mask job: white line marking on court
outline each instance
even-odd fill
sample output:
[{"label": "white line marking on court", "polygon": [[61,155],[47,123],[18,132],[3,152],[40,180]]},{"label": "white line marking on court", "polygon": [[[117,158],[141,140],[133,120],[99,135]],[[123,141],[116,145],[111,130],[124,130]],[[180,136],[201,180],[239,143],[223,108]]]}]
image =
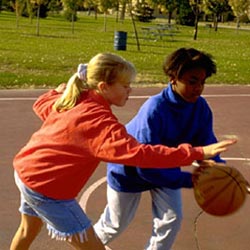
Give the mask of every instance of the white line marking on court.
[{"label": "white line marking on court", "polygon": [[[250,94],[209,94],[205,95],[201,95],[206,98],[209,97],[250,97]],[[152,96],[149,95],[147,96],[131,96],[128,98],[133,99],[146,99]]]},{"label": "white line marking on court", "polygon": [[0,101],[33,101],[37,100],[37,97],[2,97],[4,98],[0,98]]},{"label": "white line marking on court", "polygon": [[81,205],[81,206],[86,213],[87,206],[87,203],[89,199],[89,198],[94,191],[105,182],[106,182],[106,177],[107,176],[103,177],[88,187],[84,193],[82,195],[79,202]]},{"label": "white line marking on court", "polygon": [[250,97],[250,94],[208,94],[206,95],[201,95],[204,97]]},{"label": "white line marking on court", "polygon": [[[85,212],[86,212],[87,207],[87,203],[89,199],[89,198],[96,189],[104,183],[106,182],[106,176],[98,180],[87,188],[86,190],[82,195],[80,199],[79,203]],[[107,246],[105,246],[106,250],[113,250]]]},{"label": "white line marking on court", "polygon": [[[98,187],[105,183],[107,179],[105,175],[104,177],[103,177],[95,182],[87,188],[85,192],[82,195],[80,199],[79,203],[85,212],[86,212],[87,206],[88,201],[90,197]],[[223,159],[227,160],[236,161],[250,161],[250,158],[246,158],[228,157],[224,157]],[[105,246],[106,248],[106,250],[113,250],[107,246]]]},{"label": "white line marking on court", "polygon": [[[0,97],[0,101],[33,101],[37,100],[37,97],[2,97],[1,99]],[[219,94],[215,95],[201,95],[206,98],[207,97],[216,97],[214,98],[221,97],[250,97],[250,94]],[[146,99],[152,96],[149,95],[147,96],[130,96],[129,99]]]},{"label": "white line marking on court", "polygon": [[229,157],[224,157],[222,158],[226,160],[237,161],[250,161],[250,158],[243,158]]}]

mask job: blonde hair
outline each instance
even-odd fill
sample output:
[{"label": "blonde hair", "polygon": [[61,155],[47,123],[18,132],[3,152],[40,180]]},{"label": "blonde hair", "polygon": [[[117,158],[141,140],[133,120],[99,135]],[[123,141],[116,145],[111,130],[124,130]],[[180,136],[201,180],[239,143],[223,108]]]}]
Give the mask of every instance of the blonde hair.
[{"label": "blonde hair", "polygon": [[110,53],[99,53],[91,59],[87,65],[87,68],[85,74],[87,74],[83,77],[80,76],[79,72],[74,74],[69,80],[66,88],[64,92],[60,98],[55,102],[53,108],[59,112],[71,109],[75,106],[82,92],[89,89],[97,89],[98,83],[101,82],[105,82],[110,85],[114,84],[118,80],[125,79],[129,82],[133,81],[136,75],[136,71],[134,65],[128,61],[117,55]]}]

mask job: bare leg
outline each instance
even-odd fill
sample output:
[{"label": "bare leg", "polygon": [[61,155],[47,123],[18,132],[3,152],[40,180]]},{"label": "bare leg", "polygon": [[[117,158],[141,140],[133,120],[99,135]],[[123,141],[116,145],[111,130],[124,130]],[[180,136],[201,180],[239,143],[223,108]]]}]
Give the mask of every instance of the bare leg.
[{"label": "bare leg", "polygon": [[43,224],[42,220],[37,217],[36,217],[23,214],[21,216],[21,222],[17,231],[11,243],[10,250],[28,250],[31,244],[35,238],[41,230]]},{"label": "bare leg", "polygon": [[93,227],[92,227],[87,230],[86,231],[86,236],[83,243],[80,240],[79,235],[74,235],[72,241],[73,242],[68,242],[74,249],[79,250],[105,250],[105,248],[104,246],[96,235],[93,229]]}]

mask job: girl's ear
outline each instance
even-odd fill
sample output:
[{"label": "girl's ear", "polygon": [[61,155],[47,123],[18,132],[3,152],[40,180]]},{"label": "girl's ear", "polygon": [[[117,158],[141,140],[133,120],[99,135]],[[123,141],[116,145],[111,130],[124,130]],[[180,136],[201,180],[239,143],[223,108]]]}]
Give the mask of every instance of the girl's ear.
[{"label": "girl's ear", "polygon": [[173,77],[170,78],[170,83],[174,85],[176,84],[176,79]]},{"label": "girl's ear", "polygon": [[103,82],[99,82],[97,85],[98,92],[103,93],[106,91],[107,87],[107,83],[102,81]]}]

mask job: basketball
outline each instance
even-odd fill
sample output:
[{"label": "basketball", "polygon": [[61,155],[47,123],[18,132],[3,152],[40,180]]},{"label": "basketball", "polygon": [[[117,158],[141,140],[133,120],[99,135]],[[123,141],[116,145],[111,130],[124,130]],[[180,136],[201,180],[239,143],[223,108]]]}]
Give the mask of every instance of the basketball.
[{"label": "basketball", "polygon": [[246,198],[247,192],[247,182],[240,172],[235,168],[227,166],[214,166],[212,167],[200,167],[196,168],[193,174],[194,191],[194,195],[197,203],[206,213],[217,216],[223,216],[231,214],[237,211],[243,204]]}]

